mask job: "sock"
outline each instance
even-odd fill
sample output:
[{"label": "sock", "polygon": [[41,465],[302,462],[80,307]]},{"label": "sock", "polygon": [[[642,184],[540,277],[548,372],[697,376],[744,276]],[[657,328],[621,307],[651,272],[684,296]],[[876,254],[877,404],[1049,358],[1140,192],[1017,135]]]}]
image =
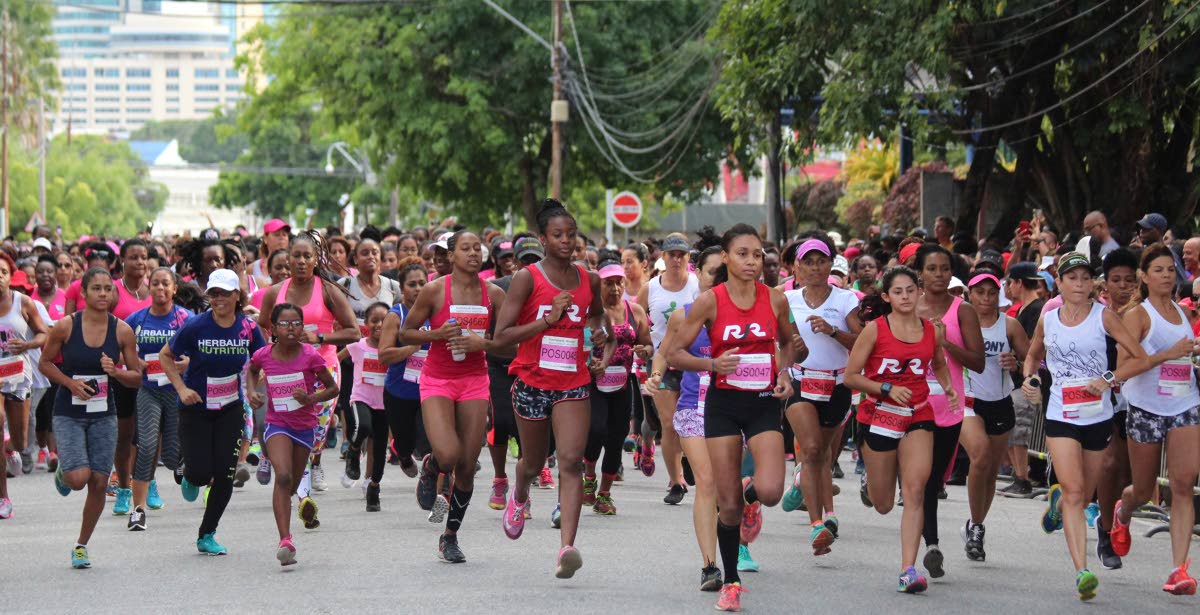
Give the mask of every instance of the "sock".
[{"label": "sock", "polygon": [[751,504],[758,501],[756,490],[753,483],[750,483],[746,489],[744,489],[744,499],[747,504]]},{"label": "sock", "polygon": [[308,496],[311,490],[311,480],[310,476],[311,470],[311,466],[306,465],[302,478],[298,485],[295,493],[298,498],[302,499]]},{"label": "sock", "polygon": [[459,530],[467,508],[473,494],[473,490],[467,491],[462,491],[454,486],[450,500],[450,505],[446,528],[454,533]]},{"label": "sock", "polygon": [[725,583],[741,582],[737,567],[740,542],[740,529],[738,525],[728,526],[718,520],[717,527],[718,548],[725,574]]},{"label": "sock", "polygon": [[76,548],[81,548],[79,547],[85,548],[88,546],[87,545],[82,543],[77,542],[75,545]]}]

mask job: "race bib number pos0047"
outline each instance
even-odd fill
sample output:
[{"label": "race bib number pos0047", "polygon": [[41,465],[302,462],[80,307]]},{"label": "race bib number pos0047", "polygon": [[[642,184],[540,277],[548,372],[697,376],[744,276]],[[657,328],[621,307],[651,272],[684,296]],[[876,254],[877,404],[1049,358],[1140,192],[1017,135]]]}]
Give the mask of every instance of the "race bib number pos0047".
[{"label": "race bib number pos0047", "polygon": [[734,372],[726,377],[726,383],[737,389],[749,391],[762,391],[770,388],[772,377],[772,358],[770,354],[760,353],[756,354],[746,354],[738,355],[739,361]]}]

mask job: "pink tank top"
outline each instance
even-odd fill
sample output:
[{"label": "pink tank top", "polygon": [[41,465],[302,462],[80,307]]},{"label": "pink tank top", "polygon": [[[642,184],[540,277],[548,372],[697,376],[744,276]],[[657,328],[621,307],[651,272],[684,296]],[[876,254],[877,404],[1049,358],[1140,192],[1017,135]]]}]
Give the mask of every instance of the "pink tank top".
[{"label": "pink tank top", "polygon": [[[337,321],[324,302],[322,279],[318,276],[314,276],[312,292],[307,304],[301,306],[306,331],[315,327],[315,332],[327,335],[332,333],[337,326]],[[330,344],[321,344],[317,351],[337,376],[339,364],[336,347]],[[287,302],[287,294],[290,287],[291,277],[283,281],[276,300],[276,305]]]},{"label": "pink tank top", "polygon": [[152,301],[149,295],[143,300],[138,300],[125,285],[123,279],[115,282],[118,298],[117,302],[112,311],[113,315],[122,320],[136,312],[151,305]]},{"label": "pink tank top", "polygon": [[[939,383],[932,368],[925,372],[930,391],[928,400],[934,412],[936,426],[947,427],[959,424],[963,421],[962,405],[965,401],[964,388],[963,367],[947,352],[943,352],[952,383],[959,399],[959,408],[952,409]],[[942,317],[946,329],[945,336],[947,341],[961,347],[964,345],[960,326],[959,311],[962,299],[956,297]]]},{"label": "pink tank top", "polygon": [[[485,353],[481,351],[465,356],[462,360],[456,361],[445,341],[438,340],[431,343],[422,373],[435,378],[448,379],[479,377],[487,373]],[[452,317],[459,323],[462,329],[470,329],[482,337],[491,323],[490,299],[487,290],[487,283],[481,280],[482,305],[452,305],[452,279],[448,276],[445,280],[444,300],[441,309],[429,319],[430,328],[436,330]]]}]

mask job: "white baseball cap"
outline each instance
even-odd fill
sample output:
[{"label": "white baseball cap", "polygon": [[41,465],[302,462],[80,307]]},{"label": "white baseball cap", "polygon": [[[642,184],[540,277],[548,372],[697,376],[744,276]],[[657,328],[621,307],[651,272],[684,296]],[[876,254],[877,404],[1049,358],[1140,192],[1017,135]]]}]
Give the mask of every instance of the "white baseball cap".
[{"label": "white baseball cap", "polygon": [[437,237],[436,241],[434,243],[435,246],[444,250],[448,250],[448,240],[453,236],[453,232],[446,232]]},{"label": "white baseball cap", "polygon": [[206,293],[214,289],[219,289],[231,292],[236,292],[241,288],[237,274],[228,269],[217,269],[209,275]]},{"label": "white baseball cap", "polygon": [[49,251],[53,251],[53,246],[47,238],[43,237],[39,237],[33,241],[32,245],[32,249],[43,248]]}]

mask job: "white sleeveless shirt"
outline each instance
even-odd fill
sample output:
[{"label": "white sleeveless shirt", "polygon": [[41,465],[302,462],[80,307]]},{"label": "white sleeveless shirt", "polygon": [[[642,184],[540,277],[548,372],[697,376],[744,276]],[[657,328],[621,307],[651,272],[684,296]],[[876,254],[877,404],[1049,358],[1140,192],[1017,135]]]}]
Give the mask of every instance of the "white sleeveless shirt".
[{"label": "white sleeveless shirt", "polygon": [[[1200,398],[1189,357],[1184,357],[1178,360],[1165,362],[1158,366],[1131,378],[1122,387],[1122,392],[1132,406],[1159,416],[1176,416],[1200,404]],[[1140,344],[1149,356],[1166,350],[1183,339],[1191,339],[1193,335],[1187,319],[1180,308],[1172,302],[1182,324],[1172,324],[1160,315],[1157,309],[1147,300],[1141,304],[1149,318],[1150,327]]]},{"label": "white sleeveless shirt", "polygon": [[1053,309],[1042,316],[1047,368],[1051,375],[1052,381],[1046,419],[1080,425],[1091,425],[1110,419],[1113,415],[1111,396],[1106,391],[1097,396],[1087,393],[1085,384],[1100,377],[1108,370],[1107,344],[1102,315],[1105,306],[1094,301],[1090,312],[1082,322],[1074,326],[1065,326],[1060,319],[1061,307]]}]

